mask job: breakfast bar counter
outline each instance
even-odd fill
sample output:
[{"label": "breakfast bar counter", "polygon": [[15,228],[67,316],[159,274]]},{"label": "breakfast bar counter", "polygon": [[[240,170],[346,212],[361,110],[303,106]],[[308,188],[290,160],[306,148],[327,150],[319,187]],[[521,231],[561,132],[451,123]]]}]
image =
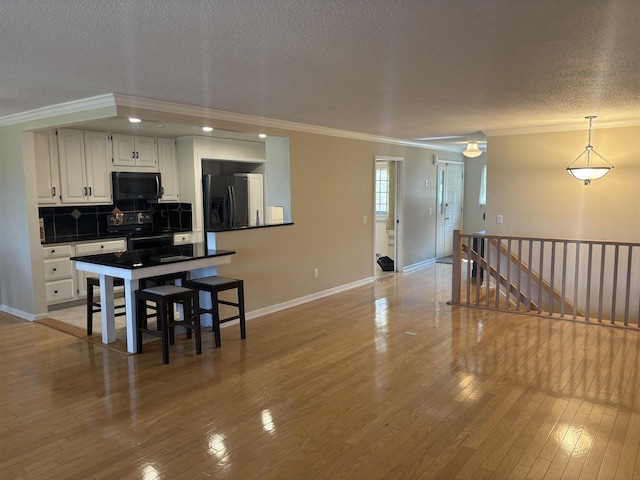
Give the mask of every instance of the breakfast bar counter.
[{"label": "breakfast bar counter", "polygon": [[115,330],[113,278],[122,278],[124,282],[126,317],[127,350],[134,354],[136,347],[136,322],[135,293],[138,288],[140,279],[180,272],[191,272],[192,278],[211,275],[205,271],[199,276],[198,271],[230,262],[235,251],[208,249],[204,243],[175,246],[73,257],[77,269],[98,275],[100,279],[102,338],[103,343],[115,343]]}]

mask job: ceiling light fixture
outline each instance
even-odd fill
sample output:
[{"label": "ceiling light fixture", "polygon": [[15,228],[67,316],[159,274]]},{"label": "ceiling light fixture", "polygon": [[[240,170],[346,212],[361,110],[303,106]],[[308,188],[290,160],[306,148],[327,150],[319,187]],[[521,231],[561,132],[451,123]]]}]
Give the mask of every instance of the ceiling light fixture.
[{"label": "ceiling light fixture", "polygon": [[140,123],[141,121],[141,119],[133,117],[131,117],[127,119],[130,121],[128,122],[133,123]]},{"label": "ceiling light fixture", "polygon": [[259,138],[263,139],[267,137],[267,135],[263,133],[259,133],[258,136]]},{"label": "ceiling light fixture", "polygon": [[[588,144],[585,149],[574,161],[570,163],[566,169],[574,178],[584,182],[585,185],[590,185],[591,181],[599,179],[605,176],[614,166],[595,150],[591,144],[591,137],[592,121],[597,116],[588,116],[584,118],[589,119]],[[605,163],[599,162],[596,164],[591,163],[591,155],[592,153]],[[585,156],[584,162],[578,165],[575,165],[578,160]]]},{"label": "ceiling light fixture", "polygon": [[462,152],[464,156],[471,157],[469,158],[474,158],[480,156],[483,152],[478,148],[478,144],[475,142],[469,142],[467,148]]},{"label": "ceiling light fixture", "polygon": [[208,126],[204,126],[206,127],[202,127],[202,130],[205,132],[212,132],[213,130],[213,128]]}]

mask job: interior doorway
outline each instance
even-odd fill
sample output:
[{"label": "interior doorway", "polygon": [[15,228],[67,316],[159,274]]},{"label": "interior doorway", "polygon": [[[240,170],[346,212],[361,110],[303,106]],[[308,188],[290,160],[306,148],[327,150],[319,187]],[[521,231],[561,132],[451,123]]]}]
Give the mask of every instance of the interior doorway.
[{"label": "interior doorway", "polygon": [[375,171],[374,228],[374,272],[378,276],[402,270],[400,222],[402,209],[401,179],[402,175],[402,158],[396,157],[386,157],[376,156],[375,163]]},{"label": "interior doorway", "polygon": [[452,256],[453,252],[453,230],[462,230],[463,221],[464,183],[464,162],[451,162],[445,161],[438,164],[437,177],[438,186],[437,195],[437,232],[436,259]]}]

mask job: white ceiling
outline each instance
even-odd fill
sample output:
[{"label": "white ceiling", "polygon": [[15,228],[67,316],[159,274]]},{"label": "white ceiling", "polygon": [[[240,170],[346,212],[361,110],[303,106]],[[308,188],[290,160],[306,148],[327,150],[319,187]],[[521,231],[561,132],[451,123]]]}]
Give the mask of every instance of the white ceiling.
[{"label": "white ceiling", "polygon": [[0,0],[0,117],[50,105],[112,92],[400,139],[416,139],[456,135],[464,138],[432,140],[428,143],[464,141],[489,133],[534,129],[587,128],[586,115],[599,115],[593,126],[640,124],[640,1],[636,0],[422,0],[38,0]]}]

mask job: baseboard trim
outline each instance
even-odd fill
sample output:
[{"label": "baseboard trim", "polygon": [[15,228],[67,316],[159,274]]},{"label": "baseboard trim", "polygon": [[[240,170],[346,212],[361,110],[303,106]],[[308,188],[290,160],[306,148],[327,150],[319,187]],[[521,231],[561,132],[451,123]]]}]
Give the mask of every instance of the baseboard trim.
[{"label": "baseboard trim", "polygon": [[4,305],[0,305],[0,310],[4,312],[29,321],[34,321],[43,319],[48,317],[47,313],[42,314],[34,315],[14,308],[3,304]]},{"label": "baseboard trim", "polygon": [[433,258],[404,267],[403,266],[402,273],[411,273],[417,270],[427,266],[435,263],[437,258]]},{"label": "baseboard trim", "polygon": [[[246,320],[257,318],[310,302],[316,300],[345,291],[365,285],[366,285],[375,281],[375,277],[368,277],[360,280],[301,297],[277,304],[262,308],[246,313]],[[220,327],[225,327],[239,324],[238,323],[238,319],[224,324]]]}]

